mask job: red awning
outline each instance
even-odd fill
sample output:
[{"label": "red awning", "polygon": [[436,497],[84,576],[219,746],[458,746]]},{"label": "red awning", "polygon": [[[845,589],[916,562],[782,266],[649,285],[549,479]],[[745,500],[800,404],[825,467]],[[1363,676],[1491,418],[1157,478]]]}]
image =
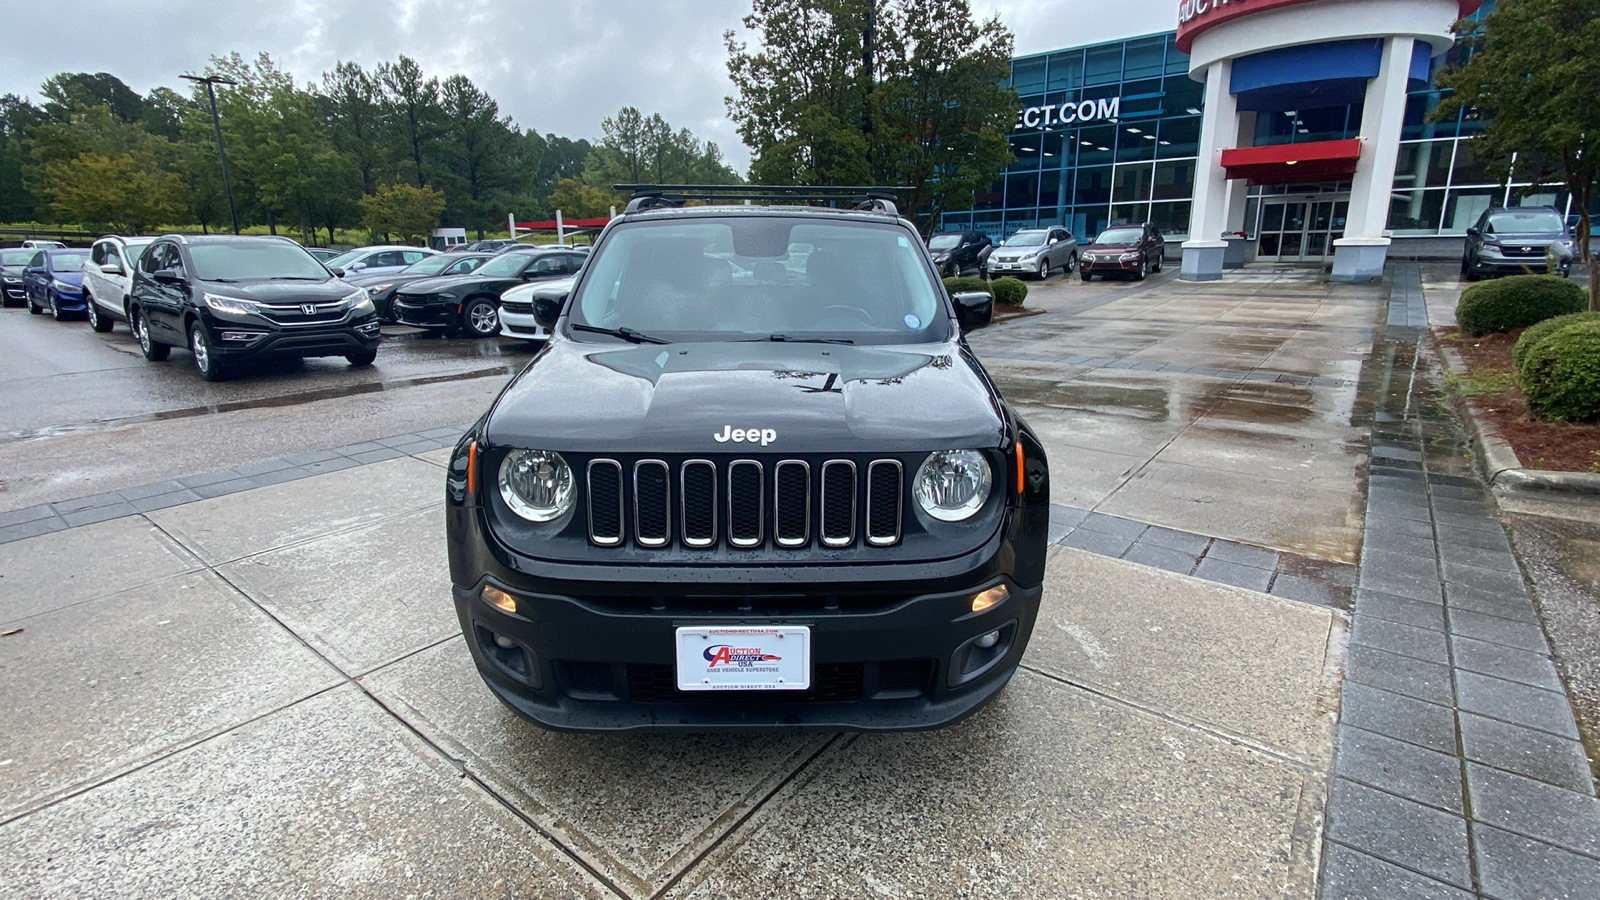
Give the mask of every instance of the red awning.
[{"label": "red awning", "polygon": [[[571,218],[563,220],[563,228],[579,228],[602,227],[610,221],[609,217],[598,217],[596,218]],[[541,230],[554,230],[557,226],[556,220],[551,220],[515,223],[518,230],[526,231]]]},{"label": "red awning", "polygon": [[1229,179],[1244,179],[1253,185],[1305,183],[1333,180],[1353,175],[1360,155],[1361,138],[1275,145],[1223,150],[1221,161]]}]

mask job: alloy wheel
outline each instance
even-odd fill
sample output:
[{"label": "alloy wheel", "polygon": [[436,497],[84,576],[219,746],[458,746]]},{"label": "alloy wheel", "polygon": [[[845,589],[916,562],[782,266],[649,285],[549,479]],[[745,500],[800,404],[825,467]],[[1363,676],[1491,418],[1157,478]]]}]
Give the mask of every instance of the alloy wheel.
[{"label": "alloy wheel", "polygon": [[469,330],[477,337],[487,337],[493,335],[498,330],[499,324],[497,307],[493,304],[484,301],[480,301],[467,308],[467,322]]}]

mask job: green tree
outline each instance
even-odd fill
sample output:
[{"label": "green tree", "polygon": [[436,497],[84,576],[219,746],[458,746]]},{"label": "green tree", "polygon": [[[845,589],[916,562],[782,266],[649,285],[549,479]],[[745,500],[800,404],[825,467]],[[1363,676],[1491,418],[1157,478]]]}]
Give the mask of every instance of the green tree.
[{"label": "green tree", "polygon": [[49,117],[57,121],[65,121],[79,108],[102,106],[120,122],[129,123],[140,121],[144,113],[144,102],[140,95],[115,76],[102,72],[98,73],[59,73],[48,78],[41,86],[41,94],[45,97],[44,110]]},{"label": "green tree", "polygon": [[32,218],[36,214],[38,200],[32,188],[25,182],[24,172],[32,167],[33,163],[28,141],[31,130],[44,120],[44,113],[28,101],[12,93],[0,97],[0,221],[11,222]]},{"label": "green tree", "polygon": [[[969,205],[974,191],[996,179],[1010,159],[1007,137],[1020,103],[1006,83],[1014,39],[999,20],[975,21],[968,0],[757,0],[744,25],[759,36],[760,46],[753,50],[728,31],[729,71],[738,93],[727,100],[728,111],[753,154],[750,176],[757,183],[833,185],[874,182],[907,188],[908,209],[930,230],[942,212]],[[874,14],[873,71],[866,71],[864,39],[869,11]]]},{"label": "green tree", "polygon": [[608,215],[612,206],[617,205],[618,198],[613,192],[592,185],[581,179],[570,177],[559,180],[549,195],[549,205],[554,210],[559,210],[566,219],[599,217]]},{"label": "green tree", "polygon": [[377,234],[396,234],[408,242],[422,243],[429,237],[445,207],[445,195],[437,189],[412,186],[406,182],[380,186],[373,195],[364,195],[359,202],[363,212],[363,224]]},{"label": "green tree", "polygon": [[[1471,143],[1479,158],[1495,161],[1503,174],[1516,153],[1516,175],[1536,181],[1564,181],[1580,218],[1578,237],[1581,259],[1591,259],[1590,212],[1596,179],[1600,177],[1600,105],[1592,87],[1600,81],[1600,3],[1595,0],[1504,0],[1481,23],[1457,22],[1456,29],[1466,43],[1466,62],[1441,74],[1439,85],[1450,90],[1434,115],[1452,117],[1463,107],[1476,107],[1490,123]],[[1600,310],[1600,266],[1589,265],[1589,309]]]},{"label": "green tree", "polygon": [[452,75],[444,81],[441,91],[441,110],[445,129],[441,149],[448,207],[463,226],[476,229],[481,239],[486,227],[493,227],[504,221],[503,193],[511,188],[517,179],[526,180],[531,173],[518,170],[516,153],[517,134],[509,118],[500,116],[498,104],[463,75]]},{"label": "green tree", "polygon": [[74,222],[89,228],[106,228],[126,234],[140,234],[155,225],[175,221],[184,211],[182,180],[175,174],[153,168],[126,154],[114,157],[92,152],[82,154],[69,161],[53,161],[43,166],[46,179],[45,194],[52,208],[63,221]]},{"label": "green tree", "polygon": [[321,110],[334,146],[354,162],[359,173],[362,193],[372,193],[384,172],[393,168],[384,133],[389,101],[381,79],[353,62],[338,62],[332,72],[323,73],[319,95]]},{"label": "green tree", "polygon": [[426,187],[443,129],[442,123],[443,115],[440,103],[440,84],[437,78],[425,79],[419,63],[402,54],[394,64],[382,63],[377,70],[377,77],[390,98],[388,106],[388,131],[398,156],[406,161],[408,172],[406,177],[420,187]]}]

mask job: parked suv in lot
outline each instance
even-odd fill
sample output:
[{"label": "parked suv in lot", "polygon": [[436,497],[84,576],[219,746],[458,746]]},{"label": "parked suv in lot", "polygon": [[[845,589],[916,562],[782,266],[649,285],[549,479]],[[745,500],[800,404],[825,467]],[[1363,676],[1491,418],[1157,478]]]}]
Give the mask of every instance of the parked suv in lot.
[{"label": "parked suv in lot", "polygon": [[220,380],[241,361],[274,356],[307,357],[344,356],[353,366],[373,363],[380,338],[380,324],[366,291],[337,279],[300,245],[283,237],[200,236],[166,236],[151,242],[139,259],[130,293],[128,319],[147,360],[165,361],[172,346],[187,346],[193,354],[198,371],[207,380]]},{"label": "parked suv in lot", "polygon": [[[795,206],[676,206],[665,192],[637,197],[606,226],[576,283],[535,289],[535,313],[552,338],[460,441],[447,471],[447,545],[459,619],[478,670],[498,698],[539,724],[561,730],[892,730],[938,728],[974,711],[1006,685],[1026,649],[1041,595],[1049,512],[1045,450],[967,347],[961,328],[979,324],[963,302],[946,293],[916,229],[881,198],[851,210]],[[712,197],[725,203],[751,188],[728,188]]]},{"label": "parked suv in lot", "polygon": [[1100,233],[1081,253],[1080,271],[1083,282],[1091,281],[1094,275],[1121,275],[1140,281],[1149,274],[1160,271],[1164,265],[1165,239],[1155,225],[1147,223],[1141,226],[1111,226]]},{"label": "parked suv in lot", "polygon": [[1050,272],[1058,268],[1067,275],[1079,266],[1079,248],[1074,236],[1063,227],[1021,229],[1009,237],[989,254],[985,267],[987,273],[992,276],[1011,274],[1029,274],[1041,279],[1047,278]]},{"label": "parked suv in lot", "polygon": [[82,266],[82,280],[87,319],[95,332],[110,332],[114,326],[114,321],[127,321],[127,303],[135,262],[143,249],[154,238],[107,235],[96,241],[91,248],[90,257]]},{"label": "parked suv in lot", "polygon": [[1460,272],[1471,281],[1489,275],[1530,271],[1548,273],[1554,265],[1554,273],[1566,278],[1570,270],[1574,255],[1574,242],[1563,215],[1553,207],[1527,207],[1505,208],[1496,207],[1485,211],[1468,231]]},{"label": "parked suv in lot", "polygon": [[932,259],[946,277],[957,276],[970,267],[982,270],[993,249],[992,241],[985,233],[973,231],[934,234],[929,240],[928,245]]}]

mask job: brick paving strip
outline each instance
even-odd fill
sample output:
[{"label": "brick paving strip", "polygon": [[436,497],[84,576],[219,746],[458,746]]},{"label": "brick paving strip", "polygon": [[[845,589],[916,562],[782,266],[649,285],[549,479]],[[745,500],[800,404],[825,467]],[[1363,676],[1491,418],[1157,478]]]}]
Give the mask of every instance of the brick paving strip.
[{"label": "brick paving strip", "polygon": [[1387,374],[1376,401],[1367,512],[1324,848],[1323,900],[1348,897],[1511,898],[1600,898],[1600,800],[1551,651],[1492,498],[1469,465],[1458,423],[1417,350],[1427,328],[1420,273],[1415,265],[1396,266],[1385,336],[1373,350],[1387,356]]}]

